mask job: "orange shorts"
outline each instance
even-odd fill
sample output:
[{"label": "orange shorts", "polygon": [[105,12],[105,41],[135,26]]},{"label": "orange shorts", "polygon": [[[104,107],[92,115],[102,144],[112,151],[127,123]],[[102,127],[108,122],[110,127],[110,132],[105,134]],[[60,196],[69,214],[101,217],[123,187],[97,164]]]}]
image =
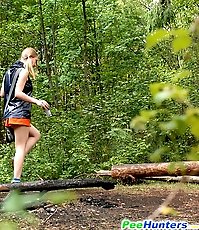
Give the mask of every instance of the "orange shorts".
[{"label": "orange shorts", "polygon": [[9,119],[5,119],[4,124],[6,127],[11,127],[13,128],[17,126],[25,126],[30,127],[31,121],[30,123],[30,119],[24,118],[7,118]]}]

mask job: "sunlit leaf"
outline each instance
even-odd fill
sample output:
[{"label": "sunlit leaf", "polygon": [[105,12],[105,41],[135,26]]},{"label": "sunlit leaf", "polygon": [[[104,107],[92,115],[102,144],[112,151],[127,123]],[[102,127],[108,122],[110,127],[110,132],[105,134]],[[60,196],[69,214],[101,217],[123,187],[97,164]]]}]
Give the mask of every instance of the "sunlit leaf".
[{"label": "sunlit leaf", "polygon": [[0,230],[17,230],[18,228],[17,224],[10,221],[1,221],[0,224]]},{"label": "sunlit leaf", "polygon": [[173,91],[172,99],[173,99],[179,102],[184,102],[188,101],[188,90],[184,89],[180,87],[174,86]]},{"label": "sunlit leaf", "polygon": [[171,97],[173,93],[172,86],[171,88],[170,84],[162,83],[154,83],[150,85],[150,90],[153,97],[154,102],[158,104],[160,104],[165,100],[171,98]]},{"label": "sunlit leaf", "polygon": [[173,40],[172,45],[173,51],[176,53],[181,50],[188,48],[191,44],[192,42],[191,38],[187,36],[185,37],[181,36],[183,37],[178,37]]},{"label": "sunlit leaf", "polygon": [[170,34],[174,35],[175,37],[172,42],[172,46],[173,50],[175,53],[179,51],[187,48],[191,45],[192,41],[191,37],[190,36],[189,30],[185,29],[178,29],[170,31]]},{"label": "sunlit leaf", "polygon": [[169,148],[165,146],[164,147],[158,148],[155,152],[150,155],[150,161],[155,162],[160,162],[162,160],[161,155],[169,151]]},{"label": "sunlit leaf", "polygon": [[24,204],[22,198],[17,191],[14,191],[10,193],[5,200],[3,204],[2,210],[5,212],[15,212],[24,210]]},{"label": "sunlit leaf", "polygon": [[60,192],[61,191],[57,192],[51,192],[47,193],[43,196],[43,200],[49,201],[53,203],[54,204],[59,204],[61,203],[73,201],[77,199],[77,195],[73,192],[66,191]]},{"label": "sunlit leaf", "polygon": [[173,82],[176,82],[180,80],[189,76],[191,76],[191,71],[187,70],[183,70],[181,71],[176,74],[175,75],[172,79]]},{"label": "sunlit leaf", "polygon": [[195,146],[191,148],[191,152],[187,155],[187,160],[194,161],[199,161],[199,146]]},{"label": "sunlit leaf", "polygon": [[39,203],[41,198],[41,194],[32,194],[28,195],[25,195],[21,196],[21,200],[22,202],[25,206],[30,205],[34,203],[34,204]]},{"label": "sunlit leaf", "polygon": [[163,83],[154,83],[150,85],[150,90],[153,97],[154,102],[158,104],[159,105],[164,101],[168,99],[173,99],[179,102],[184,102],[188,100],[187,98],[188,94],[187,90],[177,86],[169,84]]},{"label": "sunlit leaf", "polygon": [[137,116],[133,118],[130,123],[130,127],[135,130],[145,130],[146,128],[146,126],[147,120],[140,116]]},{"label": "sunlit leaf", "polygon": [[181,162],[171,162],[168,167],[168,172],[172,174],[176,173],[174,174],[178,175],[185,175],[186,173],[186,166]]},{"label": "sunlit leaf", "polygon": [[25,210],[26,207],[29,206],[33,203],[39,203],[41,195],[40,194],[22,195],[18,193],[19,192],[15,190],[8,195],[3,204],[2,210],[5,212],[16,212]]},{"label": "sunlit leaf", "polygon": [[195,137],[199,138],[199,109],[195,108],[193,109],[188,109],[186,112],[186,121],[187,123],[190,127],[192,133]]},{"label": "sunlit leaf", "polygon": [[176,122],[172,120],[172,121],[159,123],[161,124],[159,125],[162,130],[173,130],[177,129],[177,127]]},{"label": "sunlit leaf", "polygon": [[195,116],[199,116],[199,108],[190,108],[186,110],[186,115],[189,117]]},{"label": "sunlit leaf", "polygon": [[168,31],[167,31],[163,29],[158,29],[160,30],[157,30],[151,34],[148,35],[146,39],[146,48],[149,49],[156,45],[159,42],[163,40],[168,38],[169,35]]},{"label": "sunlit leaf", "polygon": [[161,209],[161,211],[160,211],[162,215],[169,215],[174,216],[172,215],[177,215],[177,211],[170,207],[166,206],[162,206]]},{"label": "sunlit leaf", "polygon": [[152,95],[153,96],[154,96],[159,92],[161,92],[164,88],[165,87],[170,84],[162,83],[152,83],[154,84],[150,84],[150,91]]},{"label": "sunlit leaf", "polygon": [[173,35],[177,37],[189,37],[190,35],[190,34],[189,30],[181,28],[179,29],[171,30],[170,33],[170,35]]},{"label": "sunlit leaf", "polygon": [[182,123],[179,119],[179,123],[178,121],[173,121],[162,123],[161,122],[160,127],[162,130],[166,130],[169,131],[174,130],[178,132],[179,134],[183,135],[185,131],[187,126],[186,125],[183,121]]},{"label": "sunlit leaf", "polygon": [[164,89],[163,91],[156,94],[153,98],[154,102],[158,104],[160,104],[164,101],[168,99],[171,99],[173,94],[173,89],[168,87],[169,88],[164,88]]},{"label": "sunlit leaf", "polygon": [[154,117],[157,113],[157,111],[155,110],[142,110],[140,113],[140,114],[145,120],[149,120]]},{"label": "sunlit leaf", "polygon": [[160,123],[160,128],[163,130],[167,130],[167,131],[171,130],[175,130],[180,134],[184,134],[185,131],[187,127],[186,118],[187,117],[183,115],[181,116],[174,116],[171,121],[167,122],[164,122]]}]

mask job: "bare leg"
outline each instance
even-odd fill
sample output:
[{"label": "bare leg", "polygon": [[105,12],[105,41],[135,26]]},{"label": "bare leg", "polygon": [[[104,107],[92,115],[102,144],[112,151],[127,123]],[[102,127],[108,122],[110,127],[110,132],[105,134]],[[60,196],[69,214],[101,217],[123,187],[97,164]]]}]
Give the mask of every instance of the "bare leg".
[{"label": "bare leg", "polygon": [[14,178],[20,178],[21,176],[23,165],[25,154],[25,149],[29,134],[29,131],[30,127],[24,126],[19,126],[14,129],[15,135],[15,149],[16,151],[14,159]]},{"label": "bare leg", "polygon": [[41,136],[39,131],[31,124],[29,131],[29,136],[26,144],[25,151],[25,155],[27,155],[31,150],[34,146],[39,140]]},{"label": "bare leg", "polygon": [[32,124],[30,127],[22,126],[15,128],[15,147],[16,151],[14,159],[14,178],[20,178],[22,173],[24,159],[25,157],[37,142],[40,138],[40,133]]}]

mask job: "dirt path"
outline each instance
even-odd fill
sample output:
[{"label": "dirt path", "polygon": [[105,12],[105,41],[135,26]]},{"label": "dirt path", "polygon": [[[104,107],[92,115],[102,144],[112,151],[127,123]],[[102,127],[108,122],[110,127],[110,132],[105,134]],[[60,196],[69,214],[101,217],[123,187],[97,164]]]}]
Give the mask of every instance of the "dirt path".
[{"label": "dirt path", "polygon": [[[22,229],[52,230],[54,229],[59,230],[79,230],[83,229],[90,230],[101,230],[105,229],[110,230],[116,230],[120,229],[121,221],[125,218],[129,219],[133,221],[143,220],[149,216],[163,201],[172,189],[162,186],[143,186],[136,186],[128,187],[120,186],[108,191],[101,189],[79,189],[75,191],[78,197],[77,201],[74,203],[66,203],[58,206],[54,205],[44,207],[31,211],[40,219],[40,224],[35,227],[28,226],[24,223],[21,228]],[[158,220],[165,220],[186,221],[191,224],[199,224],[199,190],[197,188],[182,190],[173,202],[172,205],[179,214],[176,216],[160,216]]]}]

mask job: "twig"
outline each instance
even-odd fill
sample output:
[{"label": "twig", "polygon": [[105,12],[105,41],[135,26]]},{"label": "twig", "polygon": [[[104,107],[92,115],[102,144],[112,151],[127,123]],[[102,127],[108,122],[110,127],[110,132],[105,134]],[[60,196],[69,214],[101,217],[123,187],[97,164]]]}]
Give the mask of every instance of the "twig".
[{"label": "twig", "polygon": [[150,7],[145,4],[147,3],[144,3],[144,2],[140,0],[139,3],[147,9],[150,10]]},{"label": "twig", "polygon": [[41,177],[39,177],[41,176],[37,174],[38,178],[42,181],[43,181],[45,180]]},{"label": "twig", "polygon": [[57,209],[55,209],[55,211],[49,216],[45,219],[43,223],[45,224],[51,217],[52,219],[52,217],[57,211]]},{"label": "twig", "polygon": [[182,184],[188,182],[187,178],[186,176],[182,176],[181,180],[176,188],[169,194],[165,200],[151,215],[146,218],[152,220],[153,220],[158,217],[161,213],[164,207],[167,207],[172,201],[176,196],[178,193],[180,189]]}]

